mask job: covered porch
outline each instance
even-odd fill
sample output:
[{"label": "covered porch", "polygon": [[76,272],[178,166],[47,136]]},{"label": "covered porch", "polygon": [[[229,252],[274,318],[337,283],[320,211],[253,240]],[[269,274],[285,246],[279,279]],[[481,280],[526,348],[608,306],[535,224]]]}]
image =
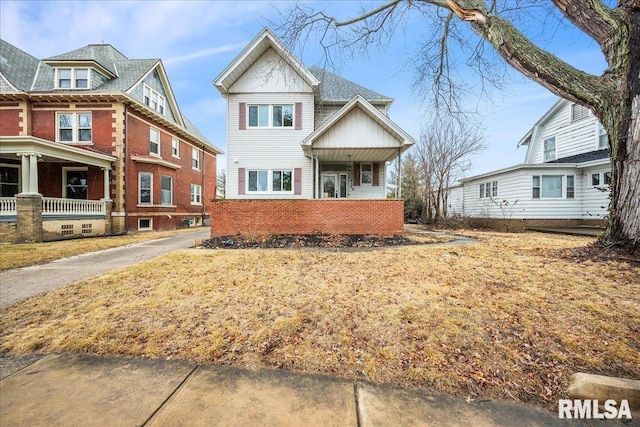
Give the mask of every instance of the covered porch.
[{"label": "covered porch", "polygon": [[[300,143],[304,153],[312,159],[314,172],[314,198],[387,199],[388,164],[399,157],[414,144],[414,140],[384,114],[359,95],[355,97]],[[393,197],[401,197],[401,174],[397,173]]]},{"label": "covered porch", "polygon": [[110,174],[115,158],[101,153],[29,136],[0,137],[0,222],[2,241],[10,242],[53,240],[57,237],[66,237],[74,235],[85,235],[108,234],[111,228],[110,219],[112,201],[110,195]]}]

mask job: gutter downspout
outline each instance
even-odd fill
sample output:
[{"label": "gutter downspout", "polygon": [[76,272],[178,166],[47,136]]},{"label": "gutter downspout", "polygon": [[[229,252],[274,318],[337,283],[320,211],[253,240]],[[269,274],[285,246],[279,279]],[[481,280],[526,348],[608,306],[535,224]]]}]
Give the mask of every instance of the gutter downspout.
[{"label": "gutter downspout", "polygon": [[314,172],[313,187],[313,195],[315,199],[319,198],[318,180],[318,176],[319,166],[317,156],[313,153],[313,149],[311,155],[304,153],[306,157],[312,159],[313,163],[312,168]]}]

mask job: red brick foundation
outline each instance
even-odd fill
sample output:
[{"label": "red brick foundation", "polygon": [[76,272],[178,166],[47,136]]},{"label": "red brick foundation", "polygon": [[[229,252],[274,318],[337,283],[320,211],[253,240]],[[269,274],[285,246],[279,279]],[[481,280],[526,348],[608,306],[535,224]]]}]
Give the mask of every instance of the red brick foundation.
[{"label": "red brick foundation", "polygon": [[387,235],[403,234],[404,228],[404,204],[402,200],[396,199],[366,200],[308,200],[217,200],[212,203],[211,212],[211,236],[242,235],[314,234],[364,234]]}]

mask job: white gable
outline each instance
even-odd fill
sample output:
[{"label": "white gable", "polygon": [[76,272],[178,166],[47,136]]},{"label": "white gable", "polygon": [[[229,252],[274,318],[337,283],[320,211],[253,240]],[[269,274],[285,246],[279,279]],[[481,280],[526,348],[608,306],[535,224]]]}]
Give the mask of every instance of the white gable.
[{"label": "white gable", "polygon": [[270,48],[257,60],[248,69],[229,89],[229,93],[284,93],[288,92],[309,93],[313,91],[312,87],[285,61],[278,55],[274,49]]},{"label": "white gable", "polygon": [[318,149],[347,147],[352,148],[378,148],[401,147],[403,142],[398,139],[387,130],[359,108],[356,107],[350,111],[342,118],[318,138],[314,144],[314,148]]}]

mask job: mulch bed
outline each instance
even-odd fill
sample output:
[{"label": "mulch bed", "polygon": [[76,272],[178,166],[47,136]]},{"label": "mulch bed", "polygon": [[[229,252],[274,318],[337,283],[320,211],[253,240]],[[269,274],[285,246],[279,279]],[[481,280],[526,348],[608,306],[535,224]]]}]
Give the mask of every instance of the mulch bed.
[{"label": "mulch bed", "polygon": [[200,245],[205,248],[216,249],[236,249],[259,248],[371,248],[406,245],[417,245],[426,243],[403,236],[389,236],[389,237],[373,235],[324,235],[320,234],[308,235],[287,235],[251,236],[225,236],[208,239]]}]

